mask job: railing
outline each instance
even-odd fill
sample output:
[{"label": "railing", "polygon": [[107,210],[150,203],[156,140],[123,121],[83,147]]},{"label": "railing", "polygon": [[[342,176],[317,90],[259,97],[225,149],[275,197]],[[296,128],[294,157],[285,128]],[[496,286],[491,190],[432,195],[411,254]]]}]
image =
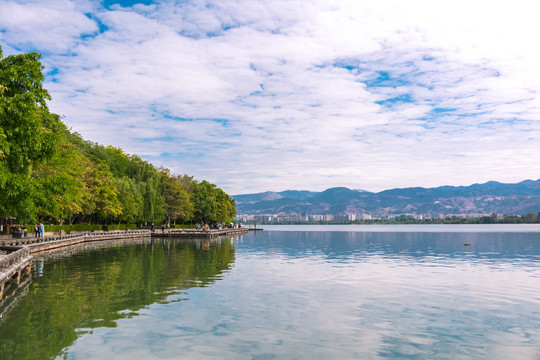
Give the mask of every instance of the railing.
[{"label": "railing", "polygon": [[0,271],[1,271],[10,267],[21,260],[28,257],[30,253],[28,248],[24,246],[23,247],[19,246],[0,246],[0,251],[4,251],[9,253],[0,257]]},{"label": "railing", "polygon": [[[249,229],[247,228],[233,228],[211,229],[207,230],[201,229],[193,229],[189,228],[191,229],[166,229],[165,232],[174,233],[195,233],[193,234],[202,233],[212,233],[225,232],[230,231],[228,232],[237,231],[246,231]],[[158,233],[162,232],[161,229],[156,229],[155,232]]]},{"label": "railing", "polygon": [[64,234],[62,235],[56,235],[44,237],[36,237],[28,236],[20,238],[14,238],[10,240],[3,240],[4,244],[26,245],[38,243],[48,242],[52,241],[77,238],[83,236],[82,234]]},{"label": "railing", "polygon": [[34,244],[51,242],[55,241],[75,239],[79,238],[88,237],[108,237],[123,234],[121,235],[129,234],[136,235],[141,234],[141,235],[150,233],[150,230],[116,230],[112,231],[104,231],[84,232],[80,232],[68,234],[61,234],[43,237],[38,237],[28,236],[21,238],[14,238],[6,240],[0,241],[0,245],[27,245]]},{"label": "railing", "polygon": [[[0,241],[0,249],[14,253],[0,257],[0,264],[11,264],[22,256],[27,256],[31,253],[39,251],[49,250],[54,248],[66,246],[81,242],[96,241],[126,237],[149,236],[153,234],[158,237],[167,236],[191,237],[211,237],[248,232],[248,228],[236,228],[230,229],[226,228],[221,230],[214,229],[210,230],[194,229],[167,229],[163,232],[159,230],[153,232],[147,229],[137,230],[123,230],[103,231],[81,232],[66,234],[61,234],[44,237],[35,237],[29,236],[21,238],[16,238]],[[26,253],[18,252],[22,248],[26,248]],[[15,253],[21,255],[14,255]]]},{"label": "railing", "polygon": [[245,228],[236,228],[228,229],[230,228],[225,228],[220,230],[218,229],[205,230],[199,229],[174,229],[162,231],[155,231],[152,236],[161,237],[206,237],[213,238],[219,236],[223,236],[239,234],[247,233],[249,229]]}]

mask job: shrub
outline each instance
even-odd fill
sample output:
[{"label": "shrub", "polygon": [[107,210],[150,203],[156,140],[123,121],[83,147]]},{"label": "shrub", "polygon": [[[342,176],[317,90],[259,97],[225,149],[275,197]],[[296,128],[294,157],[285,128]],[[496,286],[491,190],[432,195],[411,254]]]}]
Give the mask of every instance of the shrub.
[{"label": "shrub", "polygon": [[112,224],[110,225],[104,225],[103,228],[104,231],[122,230],[131,229],[137,229],[137,225],[135,224]]},{"label": "shrub", "polygon": [[194,224],[182,224],[172,225],[171,223],[171,228],[178,229],[193,229],[197,226]]},{"label": "shrub", "polygon": [[[121,224],[103,225],[91,224],[93,225],[84,224],[62,225],[45,225],[45,232],[57,232],[62,230],[67,232],[68,231],[98,231],[102,230],[106,231],[119,230],[133,229],[137,229],[137,224]],[[34,231],[34,225],[30,223],[27,227],[29,233]]]}]

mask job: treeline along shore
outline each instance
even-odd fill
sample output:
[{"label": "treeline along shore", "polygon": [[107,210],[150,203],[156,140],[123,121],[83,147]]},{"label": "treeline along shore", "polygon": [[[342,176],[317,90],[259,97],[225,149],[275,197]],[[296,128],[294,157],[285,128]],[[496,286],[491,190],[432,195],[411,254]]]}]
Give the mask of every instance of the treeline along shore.
[{"label": "treeline along shore", "polygon": [[41,55],[37,53],[20,54],[3,57],[0,46],[0,224],[3,230],[8,223],[27,223],[39,221],[49,224],[113,224],[173,223],[228,223],[236,216],[235,201],[221,189],[206,180],[198,181],[188,175],[171,173],[167,168],[159,168],[135,155],[126,154],[121,148],[105,146],[84,139],[78,134],[72,131],[61,121],[60,116],[49,111],[47,103],[51,98],[44,86],[43,66],[40,61]]}]

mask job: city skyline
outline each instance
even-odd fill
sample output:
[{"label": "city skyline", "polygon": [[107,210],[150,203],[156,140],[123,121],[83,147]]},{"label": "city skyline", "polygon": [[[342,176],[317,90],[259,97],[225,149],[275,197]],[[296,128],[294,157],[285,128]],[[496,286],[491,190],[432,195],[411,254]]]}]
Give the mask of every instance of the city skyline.
[{"label": "city skyline", "polygon": [[51,93],[50,110],[63,116],[63,121],[86,139],[118,147],[158,165],[216,183],[231,195],[292,189],[319,191],[338,186],[371,191],[417,186],[468,185],[492,180],[508,183],[540,178],[540,68],[540,52],[535,45],[540,41],[540,27],[535,18],[540,6],[533,1],[495,2],[370,1],[359,3],[355,1],[223,1],[215,2],[50,0],[0,1],[0,44],[5,55],[34,51],[42,53],[46,87]]}]

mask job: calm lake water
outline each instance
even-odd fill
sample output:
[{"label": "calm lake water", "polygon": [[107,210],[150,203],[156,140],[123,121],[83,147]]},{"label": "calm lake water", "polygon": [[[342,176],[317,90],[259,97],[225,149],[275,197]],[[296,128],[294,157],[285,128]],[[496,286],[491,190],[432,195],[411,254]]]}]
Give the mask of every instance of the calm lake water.
[{"label": "calm lake water", "polygon": [[540,226],[409,226],[303,226],[271,227],[239,237],[225,238],[218,241],[142,240],[120,243],[96,243],[35,257],[31,277],[0,306],[0,359],[388,359],[540,359]]}]

